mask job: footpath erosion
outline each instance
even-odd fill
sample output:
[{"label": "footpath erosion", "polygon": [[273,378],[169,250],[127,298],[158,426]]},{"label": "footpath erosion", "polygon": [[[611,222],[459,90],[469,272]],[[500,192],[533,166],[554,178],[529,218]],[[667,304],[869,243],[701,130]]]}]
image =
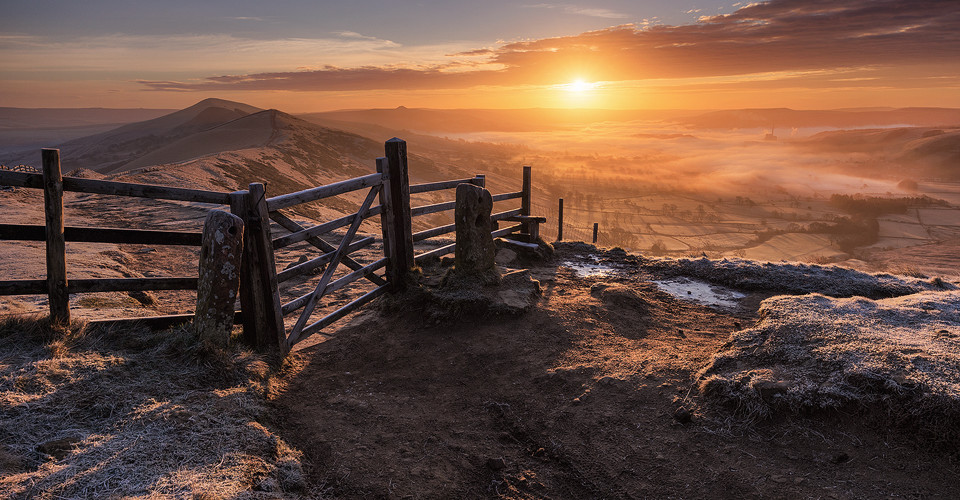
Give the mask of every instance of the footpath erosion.
[{"label": "footpath erosion", "polygon": [[[434,294],[446,269],[438,264],[423,268],[422,291],[383,299],[380,306],[360,313],[319,342],[294,353],[296,367],[281,395],[272,399],[273,427],[302,453],[310,495],[350,498],[494,497],[517,498],[803,498],[954,497],[960,489],[958,386],[960,382],[960,301],[954,284],[940,280],[873,275],[831,267],[700,260],[648,260],[616,250],[598,251],[587,244],[559,244],[552,259],[505,262],[508,267],[529,268],[542,293],[524,313],[501,308],[502,303],[525,308],[510,289],[489,307],[462,306],[471,302]],[[882,332],[896,332],[895,341],[883,348]]]}]

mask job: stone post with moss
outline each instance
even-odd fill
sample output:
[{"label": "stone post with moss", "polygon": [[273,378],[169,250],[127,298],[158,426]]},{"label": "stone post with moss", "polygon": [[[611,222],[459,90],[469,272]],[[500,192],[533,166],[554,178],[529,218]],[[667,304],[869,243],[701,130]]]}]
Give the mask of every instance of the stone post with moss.
[{"label": "stone post with moss", "polygon": [[199,277],[196,309],[194,323],[196,333],[205,348],[222,348],[228,345],[234,322],[234,309],[238,294],[240,279],[239,269],[242,252],[244,223],[241,218],[227,212],[216,210],[209,213],[204,223],[199,268]]}]

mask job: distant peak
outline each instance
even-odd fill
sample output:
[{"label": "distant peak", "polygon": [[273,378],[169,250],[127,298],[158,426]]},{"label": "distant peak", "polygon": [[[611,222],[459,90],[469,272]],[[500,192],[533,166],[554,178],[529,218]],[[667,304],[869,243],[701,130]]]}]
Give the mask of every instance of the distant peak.
[{"label": "distant peak", "polygon": [[240,110],[247,113],[259,111],[261,109],[250,105],[238,102],[215,98],[207,98],[186,109],[199,109],[215,107]]},{"label": "distant peak", "polygon": [[408,108],[402,105],[401,105],[394,109],[400,111],[405,110],[409,109]]}]

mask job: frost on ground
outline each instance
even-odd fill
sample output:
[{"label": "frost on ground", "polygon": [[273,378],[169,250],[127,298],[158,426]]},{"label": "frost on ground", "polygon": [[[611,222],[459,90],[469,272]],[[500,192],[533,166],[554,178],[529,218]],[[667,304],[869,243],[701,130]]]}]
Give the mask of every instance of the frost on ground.
[{"label": "frost on ground", "polygon": [[733,403],[745,414],[768,415],[779,409],[800,410],[837,409],[847,410],[882,409],[899,424],[911,427],[940,442],[960,442],[960,360],[960,291],[930,292],[879,300],[863,298],[832,298],[819,294],[771,297],[761,303],[760,320],[755,327],[735,332],[722,351],[713,357],[699,374],[702,392]]},{"label": "frost on ground", "polygon": [[957,286],[938,278],[924,279],[880,273],[874,274],[836,266],[811,265],[800,263],[773,263],[734,259],[712,260],[706,258],[696,259],[665,259],[644,261],[645,266],[661,271],[699,278],[712,282],[746,290],[768,290],[782,293],[799,294],[817,293],[834,297],[845,297],[860,296],[874,299],[907,295],[929,290],[957,290]]},{"label": "frost on ground", "polygon": [[266,410],[265,394],[271,384],[270,369],[261,358],[244,352],[201,353],[190,329],[182,328],[161,332],[133,329],[109,331],[83,331],[82,327],[54,328],[37,321],[13,318],[0,323],[0,498],[113,498],[143,496],[154,498],[252,498],[302,490],[305,486],[299,454],[260,422]]}]

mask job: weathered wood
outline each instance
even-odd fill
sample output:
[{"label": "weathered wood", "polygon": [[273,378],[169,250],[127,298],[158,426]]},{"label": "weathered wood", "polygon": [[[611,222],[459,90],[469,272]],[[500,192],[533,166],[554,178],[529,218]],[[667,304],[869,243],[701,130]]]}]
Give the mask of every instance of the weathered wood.
[{"label": "weathered wood", "polygon": [[[273,242],[274,249],[282,248],[308,239],[312,237],[317,237],[330,232],[341,227],[351,224],[355,218],[360,214],[354,213],[343,217],[336,219],[302,230],[274,239]],[[369,209],[362,217],[364,219],[371,216]]]},{"label": "weathered wood", "polygon": [[[286,281],[295,277],[303,275],[321,267],[330,262],[335,254],[335,250],[315,258],[299,264],[287,268],[277,274],[277,279],[279,283]],[[352,243],[347,248],[346,253],[350,253],[370,245],[376,241],[373,237],[367,237]]]},{"label": "weathered wood", "polygon": [[511,217],[517,216],[521,214],[522,209],[515,209],[511,210],[497,213],[490,216],[493,221],[497,221],[507,219]]},{"label": "weathered wood", "polygon": [[540,216],[514,215],[516,216],[511,216],[502,218],[501,220],[511,221],[515,222],[536,223],[546,223],[546,217]]},{"label": "weathered wood", "polygon": [[[198,202],[216,204],[229,204],[229,193],[154,185],[69,177],[62,177],[63,191],[157,199],[177,201]],[[4,185],[43,189],[43,178],[41,174],[0,171],[0,185]]]},{"label": "weathered wood", "polygon": [[368,187],[379,186],[382,181],[382,174],[375,173],[330,184],[270,198],[266,200],[269,211],[274,211],[300,204],[314,201],[333,196],[350,192]]},{"label": "weathered wood", "polygon": [[[374,272],[379,269],[386,266],[388,259],[383,258],[348,274],[328,284],[322,293],[322,295],[328,294],[340,289],[348,284]],[[282,313],[284,316],[304,306],[312,295],[312,292],[303,295],[282,306]]]},{"label": "weathered wood", "polygon": [[[202,233],[155,230],[64,226],[64,232],[65,241],[70,242],[116,243],[131,244],[171,245],[200,246]],[[39,241],[46,241],[45,226],[10,224],[0,224],[0,240]]]},{"label": "weathered wood", "polygon": [[445,202],[411,208],[410,212],[411,216],[417,216],[440,212],[455,209],[456,205],[456,201],[452,201],[448,202]]},{"label": "weathered wood", "polygon": [[475,178],[471,178],[455,180],[418,184],[409,186],[410,194],[415,194],[456,188],[461,183],[476,183],[476,176]]},{"label": "weathered wood", "polygon": [[[239,291],[241,310],[245,312],[242,319],[244,340],[248,345],[257,346],[256,330],[257,326],[255,310],[259,307],[254,291],[259,285],[259,276],[256,270],[255,264],[259,264],[259,259],[256,255],[256,248],[248,235],[243,242],[243,250],[240,267],[240,287]],[[247,191],[238,191],[230,194],[230,207],[231,213],[241,218],[245,225],[245,231],[249,236],[250,228],[247,224],[250,214]]]},{"label": "weathered wood", "polygon": [[492,232],[492,236],[496,238],[497,237],[504,236],[521,230],[521,224],[509,226]]},{"label": "weathered wood", "polygon": [[70,321],[68,284],[66,270],[63,207],[63,187],[59,154],[59,149],[42,149],[42,166],[43,170],[46,237],[46,257],[47,279],[50,313],[51,321],[66,324]]},{"label": "weathered wood", "polygon": [[193,326],[202,345],[208,348],[224,348],[228,345],[234,321],[234,311],[240,280],[239,269],[242,252],[243,230],[243,221],[235,215],[222,211],[216,210],[210,212],[205,219],[199,265],[199,274],[196,311]]},{"label": "weathered wood", "polygon": [[[284,215],[280,212],[271,212],[270,218],[286,229],[293,232],[301,231],[305,228],[295,221]],[[336,247],[317,237],[313,237],[306,240],[306,241],[322,251],[329,253],[335,251]],[[362,265],[347,255],[342,257],[342,262],[348,267],[353,270],[361,269]],[[367,279],[380,287],[388,282],[377,276],[368,274]],[[348,249],[348,253],[353,251],[353,249]]]},{"label": "weathered wood", "polygon": [[529,250],[535,250],[539,249],[539,245],[535,243],[530,243],[518,241],[510,239],[503,239],[501,243],[507,246],[512,246],[520,249]]},{"label": "weathered wood", "polygon": [[519,191],[517,192],[505,193],[497,195],[492,196],[494,202],[503,201],[513,199],[522,198],[523,194],[523,191]]},{"label": "weathered wood", "polygon": [[469,275],[482,274],[494,270],[496,250],[493,242],[490,216],[493,204],[489,191],[474,185],[465,183],[458,186],[456,192],[456,200],[455,221],[456,229],[455,270],[458,274]]},{"label": "weathered wood", "polygon": [[450,225],[441,226],[418,232],[413,234],[413,239],[415,242],[455,231],[456,229],[456,224],[448,224]]},{"label": "weathered wood", "polygon": [[[301,334],[302,330],[331,279],[336,269],[358,229],[362,219],[358,217],[354,221],[344,236],[330,263],[325,270],[314,292],[308,300],[301,315],[291,331],[286,345],[291,346],[296,343]],[[370,207],[374,199],[379,193],[379,188],[371,189],[357,213],[362,213]],[[280,306],[278,305],[276,313],[280,314]]]},{"label": "weathered wood", "polygon": [[598,240],[598,224],[596,221],[593,225],[593,236],[592,240],[593,244],[596,244]]},{"label": "weathered wood", "polygon": [[68,290],[70,294],[81,293],[127,291],[149,291],[172,290],[196,290],[198,286],[198,277],[161,277],[159,278],[111,278],[89,279],[73,279],[69,281]]},{"label": "weathered wood", "polygon": [[[170,315],[139,317],[135,317],[115,318],[89,321],[89,326],[94,327],[99,326],[122,327],[144,326],[156,330],[162,330],[192,321],[196,315],[192,314],[175,314]],[[242,320],[242,315],[241,311],[236,311],[233,318],[234,324],[239,324]]]},{"label": "weathered wood", "polygon": [[43,189],[43,178],[42,174],[23,172],[17,172],[5,170],[0,170],[0,186],[26,187],[28,188]]},{"label": "weathered wood", "polygon": [[[248,218],[244,220],[245,230],[244,241],[252,240],[252,247],[256,249],[253,258],[254,270],[257,275],[254,292],[256,307],[251,313],[254,317],[256,328],[256,345],[260,351],[275,348],[286,349],[284,325],[280,310],[281,305],[278,286],[274,254],[271,240],[268,204],[263,183],[252,183],[248,185],[247,204],[249,209]],[[245,245],[245,249],[252,248]]]},{"label": "weathered wood", "polygon": [[393,198],[391,194],[391,172],[389,166],[389,160],[385,157],[377,157],[376,162],[376,170],[385,176],[378,195],[380,205],[383,209],[380,214],[380,220],[382,240],[383,254],[388,261],[386,267],[385,276],[391,290],[395,291],[399,289],[402,283],[402,272],[398,267],[400,259],[396,251],[396,229],[395,212],[393,208]]},{"label": "weathered wood", "polygon": [[[195,277],[164,277],[162,278],[110,278],[88,279],[71,279],[68,284],[67,290],[69,294],[100,292],[136,291],[185,290],[197,290],[199,280]],[[0,281],[0,296],[19,295],[33,295],[48,294],[47,280],[12,280],[10,281]]]},{"label": "weathered wood", "polygon": [[562,241],[563,237],[563,198],[559,198],[558,217],[558,232],[557,241]]},{"label": "weathered wood", "polygon": [[486,188],[486,182],[485,175],[483,174],[476,174],[474,178],[470,180],[470,184],[471,183],[482,188]]},{"label": "weathered wood", "polygon": [[[531,216],[532,189],[531,170],[533,169],[529,166],[523,166],[522,175],[522,180],[521,215]],[[522,232],[527,233],[531,233],[530,227],[530,223],[522,223]]]},{"label": "weathered wood", "polygon": [[441,257],[448,254],[455,252],[456,248],[456,244],[455,243],[449,244],[421,254],[416,256],[415,259],[416,262],[422,262],[431,258],[436,257]]},{"label": "weathered wood", "polygon": [[391,264],[388,269],[389,279],[392,284],[391,290],[400,290],[406,288],[406,277],[415,264],[412,234],[412,217],[410,207],[410,196],[406,142],[398,138],[393,138],[385,142],[385,155],[390,187],[388,192],[391,200],[389,205],[393,215],[390,219],[392,236],[390,240],[390,254]]},{"label": "weathered wood", "polygon": [[[319,331],[354,311],[385,293],[389,287],[382,286],[367,293],[342,307],[303,329],[303,332],[298,341],[302,340]],[[296,341],[290,344],[291,348]]]},{"label": "weathered wood", "polygon": [[48,293],[47,280],[5,280],[0,282],[0,296],[21,295],[42,295]]}]

